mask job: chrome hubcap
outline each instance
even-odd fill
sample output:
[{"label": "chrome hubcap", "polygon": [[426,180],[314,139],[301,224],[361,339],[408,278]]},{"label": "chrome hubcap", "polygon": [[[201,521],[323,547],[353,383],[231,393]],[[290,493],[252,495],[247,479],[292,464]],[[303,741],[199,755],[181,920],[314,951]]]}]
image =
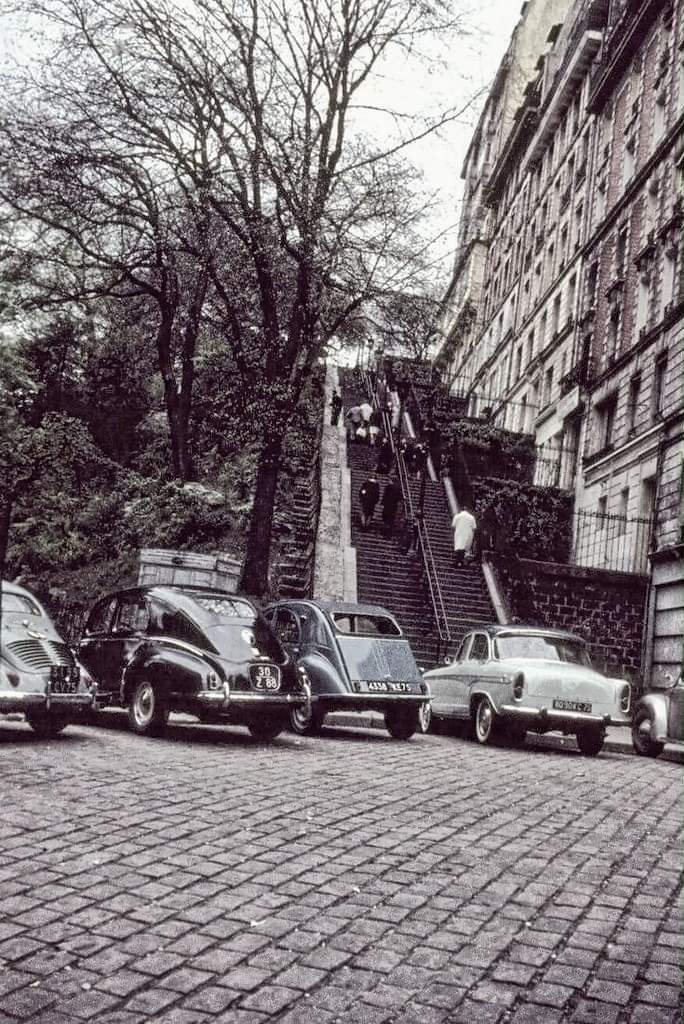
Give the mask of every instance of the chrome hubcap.
[{"label": "chrome hubcap", "polygon": [[309,725],[312,715],[311,710],[311,706],[308,702],[306,705],[297,707],[298,708],[293,709],[292,716],[296,723],[300,728],[304,728]]},{"label": "chrome hubcap", "polygon": [[134,713],[137,724],[142,725],[146,725],[152,717],[154,709],[154,694],[152,686],[147,683],[141,686],[137,691],[134,703]]},{"label": "chrome hubcap", "polygon": [[477,719],[480,734],[483,738],[488,736],[491,728],[492,718],[492,714],[491,709],[487,701],[483,701],[479,706],[478,710]]}]

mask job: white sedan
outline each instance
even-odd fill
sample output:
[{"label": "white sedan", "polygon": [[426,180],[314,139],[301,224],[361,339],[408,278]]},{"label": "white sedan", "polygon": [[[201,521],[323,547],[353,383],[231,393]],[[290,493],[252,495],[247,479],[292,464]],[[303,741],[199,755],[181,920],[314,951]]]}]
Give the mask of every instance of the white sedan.
[{"label": "white sedan", "polygon": [[586,644],[580,637],[562,631],[530,627],[497,625],[477,629],[466,635],[453,662],[424,674],[432,695],[431,713],[433,721],[462,720],[470,723],[474,737],[480,744],[487,744],[498,734],[514,744],[522,744],[528,731],[540,733],[555,731],[575,735],[581,752],[590,757],[601,752],[607,725],[630,725],[631,686],[625,679],[606,678],[592,667]]}]

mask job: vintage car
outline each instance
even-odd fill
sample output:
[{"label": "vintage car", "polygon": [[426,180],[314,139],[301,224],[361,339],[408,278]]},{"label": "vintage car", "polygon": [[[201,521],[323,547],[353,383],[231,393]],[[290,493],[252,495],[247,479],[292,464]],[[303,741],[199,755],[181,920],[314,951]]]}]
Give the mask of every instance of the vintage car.
[{"label": "vintage car", "polygon": [[334,711],[377,711],[383,713],[388,732],[394,739],[409,739],[418,728],[421,709],[429,704],[429,689],[416,665],[410,646],[393,616],[382,607],[358,604],[304,600],[284,600],[269,606],[264,612],[278,638],[306,672],[311,688],[311,705],[292,709],[290,717],[292,729],[299,734],[314,734],[320,731],[326,713]]},{"label": "vintage car", "polygon": [[136,733],[154,735],[164,730],[170,711],[192,714],[204,722],[246,725],[255,740],[270,741],[288,726],[290,709],[309,705],[309,689],[306,674],[285,651],[253,604],[246,598],[209,587],[177,585],[153,585],[127,589],[102,597],[90,612],[78,650],[79,657],[98,682],[98,706],[112,705],[127,708],[130,726]]},{"label": "vintage car", "polygon": [[681,672],[678,678],[669,673],[664,676],[665,689],[654,690],[643,695],[638,701],[635,707],[632,725],[632,740],[635,751],[641,756],[658,757],[662,752],[666,742],[684,740],[684,678]]},{"label": "vintage car", "polygon": [[3,581],[0,587],[1,613],[0,646],[0,713],[22,712],[35,732],[42,737],[55,736],[93,704],[96,688],[92,679],[81,671],[72,651],[59,634],[42,605],[30,591],[14,583]]},{"label": "vintage car", "polygon": [[497,735],[514,744],[522,744],[528,731],[540,733],[555,731],[575,735],[581,752],[589,756],[597,756],[603,745],[607,725],[630,725],[631,686],[625,680],[607,678],[592,668],[586,644],[580,637],[562,631],[529,627],[496,625],[475,630],[465,635],[454,662],[426,673],[432,695],[432,723],[448,720],[466,720],[477,742],[487,744]]}]

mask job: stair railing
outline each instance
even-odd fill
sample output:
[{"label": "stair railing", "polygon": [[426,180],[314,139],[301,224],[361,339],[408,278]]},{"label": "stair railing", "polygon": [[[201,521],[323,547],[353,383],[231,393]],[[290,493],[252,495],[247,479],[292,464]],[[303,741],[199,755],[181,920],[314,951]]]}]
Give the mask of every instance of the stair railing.
[{"label": "stair railing", "polygon": [[[428,530],[422,516],[418,521],[418,536],[422,559],[439,640],[436,655],[437,662],[453,640],[449,627],[448,618]],[[381,409],[370,379],[368,372],[363,370],[364,385],[374,407],[381,417],[385,433],[390,442],[397,466],[404,507],[407,514],[415,521],[415,508],[407,469],[404,457],[398,446],[391,424],[391,416],[387,409]]]}]

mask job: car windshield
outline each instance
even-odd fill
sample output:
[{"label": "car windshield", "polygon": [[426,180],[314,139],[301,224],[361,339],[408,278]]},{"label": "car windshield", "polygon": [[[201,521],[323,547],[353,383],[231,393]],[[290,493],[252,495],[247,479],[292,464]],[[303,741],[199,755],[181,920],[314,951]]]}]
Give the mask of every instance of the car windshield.
[{"label": "car windshield", "polygon": [[371,637],[377,636],[390,637],[401,637],[401,632],[393,620],[385,616],[370,614],[347,614],[337,613],[332,615],[337,631],[344,634]]},{"label": "car windshield", "polygon": [[2,592],[2,614],[15,613],[37,615],[41,615],[41,611],[39,607],[26,596],[13,593]]},{"label": "car windshield", "polygon": [[495,651],[498,659],[514,659],[551,660],[591,667],[591,662],[585,645],[580,641],[555,636],[537,635],[507,635],[495,637]]},{"label": "car windshield", "polygon": [[248,601],[210,593],[192,593],[188,594],[202,608],[223,618],[232,618],[255,619],[256,611]]}]

